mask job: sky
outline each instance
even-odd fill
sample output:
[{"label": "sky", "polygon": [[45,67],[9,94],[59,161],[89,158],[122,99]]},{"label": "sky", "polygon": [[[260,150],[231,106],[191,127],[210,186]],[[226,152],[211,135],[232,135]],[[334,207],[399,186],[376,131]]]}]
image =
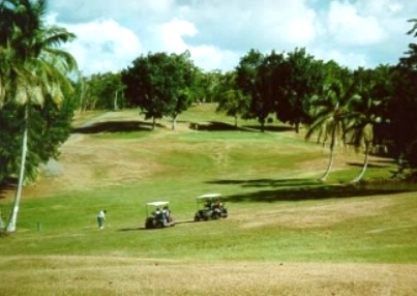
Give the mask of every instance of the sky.
[{"label": "sky", "polygon": [[408,20],[417,17],[417,0],[411,0],[70,0],[50,0],[47,17],[48,23],[62,26],[77,36],[75,40],[63,47],[77,59],[80,71],[87,76],[95,73],[116,72],[131,66],[134,59],[140,56],[158,52],[179,53],[190,50],[191,58],[197,66],[206,71],[217,70],[225,71],[232,70],[238,65],[240,59],[252,48],[267,54],[274,50],[278,52],[288,52],[304,47],[309,54],[324,61],[333,60],[344,66],[354,69],[358,67],[372,68],[382,64],[396,64],[407,49],[409,43],[417,43],[417,39],[405,33],[413,27]]}]

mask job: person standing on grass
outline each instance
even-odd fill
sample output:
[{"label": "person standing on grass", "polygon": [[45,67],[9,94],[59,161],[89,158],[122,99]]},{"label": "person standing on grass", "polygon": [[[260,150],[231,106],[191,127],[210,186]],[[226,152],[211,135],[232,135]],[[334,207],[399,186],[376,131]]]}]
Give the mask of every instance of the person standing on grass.
[{"label": "person standing on grass", "polygon": [[98,213],[97,217],[98,225],[99,229],[103,229],[104,227],[104,222],[106,218],[106,214],[107,212],[106,210],[102,210]]}]

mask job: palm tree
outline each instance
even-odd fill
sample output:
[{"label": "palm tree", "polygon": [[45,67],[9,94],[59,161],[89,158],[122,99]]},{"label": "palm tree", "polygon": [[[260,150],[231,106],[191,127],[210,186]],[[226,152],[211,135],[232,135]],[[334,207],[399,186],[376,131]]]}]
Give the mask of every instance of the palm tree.
[{"label": "palm tree", "polygon": [[360,69],[356,71],[357,81],[357,87],[356,91],[358,95],[352,97],[348,104],[349,113],[348,116],[348,125],[345,132],[350,138],[350,142],[358,153],[363,147],[364,155],[364,161],[362,169],[358,176],[353,179],[350,183],[357,183],[362,179],[367,169],[370,149],[373,144],[374,138],[374,127],[378,124],[382,122],[382,115],[385,104],[389,99],[389,92],[390,71],[388,67],[381,66],[371,71],[364,71]]},{"label": "palm tree", "polygon": [[24,106],[25,112],[20,169],[18,177],[18,184],[13,204],[13,209],[6,228],[6,232],[15,232],[25,172],[25,164],[27,153],[27,148],[29,121],[29,110],[32,105],[42,105],[45,98],[49,97],[58,105],[63,99],[63,91],[70,89],[71,85],[66,74],[76,69],[76,62],[70,54],[58,48],[57,46],[76,37],[65,29],[56,26],[46,27],[43,21],[46,12],[47,0],[3,0],[0,4],[0,19],[13,20],[8,23],[1,22],[0,27],[8,35],[0,40],[0,47],[3,52],[7,52],[7,55],[3,54],[1,64],[5,64],[7,71],[3,77],[6,90],[5,100]]},{"label": "palm tree", "polygon": [[322,142],[325,146],[329,141],[329,150],[330,150],[328,166],[324,174],[319,179],[324,182],[327,179],[332,167],[334,159],[334,150],[338,137],[342,138],[343,143],[345,143],[344,137],[346,126],[346,116],[347,114],[346,105],[351,96],[351,91],[345,91],[343,85],[338,81],[334,81],[325,85],[320,95],[314,96],[311,103],[311,115],[313,119],[313,123],[309,127],[305,137],[308,141],[314,133],[318,133],[317,141]]}]

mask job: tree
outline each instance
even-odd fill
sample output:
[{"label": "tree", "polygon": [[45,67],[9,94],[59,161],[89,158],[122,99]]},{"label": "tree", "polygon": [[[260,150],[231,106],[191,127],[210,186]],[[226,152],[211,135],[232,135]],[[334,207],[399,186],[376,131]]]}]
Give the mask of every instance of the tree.
[{"label": "tree", "polygon": [[[417,119],[415,115],[417,111],[417,44],[410,43],[404,57],[401,57],[397,66],[395,69],[393,97],[390,103],[390,125],[392,132],[392,137],[395,145],[396,155],[399,159],[403,158],[411,166],[411,173],[408,177],[414,179],[416,175],[415,170],[417,168],[415,158],[416,154],[417,132]],[[406,33],[417,38],[417,19],[411,19],[408,21],[413,23],[413,28]]]},{"label": "tree", "polygon": [[250,97],[250,102],[248,110],[243,117],[246,119],[256,118],[261,125],[261,132],[264,132],[265,126],[267,119],[274,109],[274,95],[271,82],[271,74],[276,65],[282,61],[282,54],[277,54],[273,51],[270,55],[265,55],[253,49],[251,49],[245,56],[241,58],[240,62],[236,69],[237,77],[237,85],[244,95]]},{"label": "tree", "polygon": [[79,77],[77,84],[77,90],[79,94],[81,110],[112,110],[117,111],[120,106],[124,106],[125,104],[122,93],[123,93],[124,86],[121,80],[121,73],[114,73],[109,72],[103,73],[94,74],[89,77]]},{"label": "tree", "polygon": [[296,48],[293,52],[289,52],[284,60],[275,67],[272,74],[272,79],[277,101],[276,106],[276,114],[278,119],[283,122],[287,122],[294,126],[297,134],[299,131],[300,124],[309,122],[309,108],[310,98],[317,93],[319,86],[324,84],[324,64],[320,61],[316,61],[313,56],[307,54],[304,48],[300,49]]},{"label": "tree", "polygon": [[63,99],[63,93],[72,87],[66,75],[70,71],[76,68],[76,63],[71,55],[57,47],[62,43],[70,40],[75,37],[64,28],[53,26],[49,27],[45,26],[44,21],[47,5],[46,0],[31,1],[27,0],[3,0],[0,4],[0,26],[1,32],[0,47],[3,54],[1,63],[5,68],[3,79],[8,79],[5,83],[5,102],[9,101],[23,106],[23,133],[21,151],[20,167],[18,177],[18,184],[13,204],[13,210],[6,228],[7,232],[15,232],[25,172],[28,149],[29,117],[31,106],[44,104],[45,98],[49,98],[58,105]]},{"label": "tree", "polygon": [[[48,162],[50,158],[57,158],[60,153],[59,147],[69,136],[72,128],[71,123],[73,117],[75,106],[75,101],[67,94],[65,94],[65,100],[58,106],[53,102],[51,98],[46,97],[42,106],[32,104],[29,108],[28,118],[30,119],[30,123],[28,127],[27,144],[27,153],[25,167],[25,182],[35,182],[40,172],[38,164]],[[24,131],[24,125],[25,106],[21,106],[13,103],[6,103],[0,111],[0,182],[7,180],[13,180],[13,176],[19,171],[21,158],[20,154]]]},{"label": "tree", "polygon": [[196,69],[195,74],[195,82],[193,86],[193,93],[195,93],[195,100],[201,103],[211,103],[216,101],[219,97],[219,93],[223,91],[222,87],[224,75],[218,70],[208,71],[210,72],[205,72],[200,69]]},{"label": "tree", "polygon": [[193,98],[192,89],[194,81],[194,76],[196,69],[191,61],[189,52],[185,52],[179,55],[161,52],[153,54],[150,53],[146,56],[141,56],[134,60],[132,66],[122,72],[122,81],[126,85],[125,94],[131,105],[139,106],[145,115],[145,119],[153,119],[153,128],[155,128],[155,120],[166,116],[171,116],[172,120],[172,128],[175,129],[176,121],[178,115],[189,107]]},{"label": "tree", "polygon": [[243,115],[248,111],[249,103],[249,97],[244,95],[241,90],[238,89],[236,83],[236,73],[233,71],[225,74],[223,83],[223,87],[222,91],[220,91],[216,100],[219,102],[216,112],[225,112],[226,115],[234,117],[235,123],[235,127],[237,127],[237,122],[239,115]]},{"label": "tree", "polygon": [[190,58],[190,53],[187,51],[179,55],[170,55],[173,59],[173,63],[170,68],[170,84],[167,85],[166,93],[168,101],[168,113],[172,119],[172,129],[175,130],[177,118],[182,112],[188,109],[195,97],[192,90],[194,89],[195,83],[195,74],[197,70]]},{"label": "tree", "polygon": [[351,89],[345,90],[345,87],[338,81],[334,81],[323,86],[323,90],[318,95],[314,96],[311,102],[311,114],[313,121],[309,127],[305,137],[308,141],[314,133],[318,133],[318,142],[322,142],[324,146],[329,141],[329,148],[330,152],[328,165],[326,171],[320,179],[322,181],[326,180],[331,170],[334,159],[334,149],[338,138],[342,138],[342,141],[345,142],[343,135],[345,135],[347,110],[346,108],[348,101],[353,96]]},{"label": "tree", "polygon": [[390,87],[389,83],[390,79],[390,71],[388,67],[380,66],[373,70],[367,70],[360,68],[353,73],[354,82],[356,95],[351,98],[348,103],[348,113],[347,118],[349,122],[345,132],[351,137],[349,142],[354,146],[357,152],[362,147],[365,155],[362,169],[358,176],[353,179],[351,183],[357,183],[362,179],[366,171],[368,164],[368,159],[370,150],[375,141],[374,136],[374,131],[376,127],[384,121],[384,107],[386,103],[390,98]]}]

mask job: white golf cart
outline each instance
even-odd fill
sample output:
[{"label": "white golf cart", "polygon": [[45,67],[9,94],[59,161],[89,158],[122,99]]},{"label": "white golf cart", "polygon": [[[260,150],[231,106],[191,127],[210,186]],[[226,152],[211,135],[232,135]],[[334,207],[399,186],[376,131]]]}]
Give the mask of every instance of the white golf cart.
[{"label": "white golf cart", "polygon": [[169,201],[155,201],[153,202],[146,203],[146,213],[145,228],[148,229],[161,228],[174,226],[175,222],[171,214],[169,207]]},{"label": "white golf cart", "polygon": [[197,211],[194,216],[194,221],[199,221],[216,220],[220,218],[227,218],[228,214],[227,210],[224,206],[221,200],[221,193],[207,193],[196,198],[197,204]]}]

